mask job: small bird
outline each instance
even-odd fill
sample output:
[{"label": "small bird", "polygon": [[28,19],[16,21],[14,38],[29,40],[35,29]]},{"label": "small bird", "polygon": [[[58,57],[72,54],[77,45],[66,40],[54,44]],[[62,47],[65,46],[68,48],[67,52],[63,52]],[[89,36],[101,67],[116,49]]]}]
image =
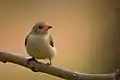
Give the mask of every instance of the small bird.
[{"label": "small bird", "polygon": [[48,30],[52,28],[53,27],[49,24],[45,22],[37,22],[33,27],[32,29],[25,39],[25,45],[27,52],[32,58],[28,59],[28,61],[35,60],[36,62],[36,59],[45,59],[49,60],[49,63],[46,63],[50,65],[52,64],[52,61],[51,61],[55,55],[56,54],[56,50],[54,44],[52,36],[48,33]]}]

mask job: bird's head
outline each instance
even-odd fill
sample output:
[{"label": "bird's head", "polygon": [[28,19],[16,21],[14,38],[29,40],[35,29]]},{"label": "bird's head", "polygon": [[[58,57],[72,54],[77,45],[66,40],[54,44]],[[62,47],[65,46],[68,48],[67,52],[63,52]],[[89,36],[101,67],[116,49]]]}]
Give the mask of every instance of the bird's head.
[{"label": "bird's head", "polygon": [[49,29],[53,28],[52,27],[49,23],[43,22],[38,22],[33,26],[32,31],[32,32],[37,33],[47,33]]}]

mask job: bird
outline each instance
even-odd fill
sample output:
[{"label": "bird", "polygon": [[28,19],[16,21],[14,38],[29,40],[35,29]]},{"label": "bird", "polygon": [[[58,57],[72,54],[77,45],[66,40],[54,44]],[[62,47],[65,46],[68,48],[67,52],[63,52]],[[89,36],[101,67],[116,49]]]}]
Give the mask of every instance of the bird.
[{"label": "bird", "polygon": [[49,23],[45,22],[37,22],[37,24],[36,22],[27,36],[26,35],[25,41],[25,45],[27,53],[33,58],[29,58],[28,61],[28,62],[33,60],[36,61],[37,61],[36,59],[50,60],[49,61],[47,64],[51,65],[52,64],[52,60],[56,54],[56,51],[54,43],[53,38],[49,33],[49,31],[52,27],[53,28]]}]

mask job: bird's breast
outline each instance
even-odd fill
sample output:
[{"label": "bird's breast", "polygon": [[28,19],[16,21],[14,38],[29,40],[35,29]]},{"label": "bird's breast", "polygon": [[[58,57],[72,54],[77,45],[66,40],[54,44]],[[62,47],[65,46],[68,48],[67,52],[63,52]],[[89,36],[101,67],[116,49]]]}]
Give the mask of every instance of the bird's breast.
[{"label": "bird's breast", "polygon": [[46,46],[47,48],[48,43],[46,38],[43,36],[30,36],[28,39],[28,45],[31,45],[35,47],[40,47],[41,48]]},{"label": "bird's breast", "polygon": [[32,35],[28,37],[28,41],[26,47],[28,54],[33,57],[42,59],[52,57],[53,53],[54,52],[52,47],[50,46],[49,42],[46,37],[48,36],[36,36]]}]

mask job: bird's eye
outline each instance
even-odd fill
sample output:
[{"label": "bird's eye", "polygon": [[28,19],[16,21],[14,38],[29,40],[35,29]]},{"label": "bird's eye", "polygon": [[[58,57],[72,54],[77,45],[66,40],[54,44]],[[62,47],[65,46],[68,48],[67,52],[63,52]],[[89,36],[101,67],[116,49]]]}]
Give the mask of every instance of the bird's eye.
[{"label": "bird's eye", "polygon": [[42,26],[38,26],[39,29],[42,29]]}]

